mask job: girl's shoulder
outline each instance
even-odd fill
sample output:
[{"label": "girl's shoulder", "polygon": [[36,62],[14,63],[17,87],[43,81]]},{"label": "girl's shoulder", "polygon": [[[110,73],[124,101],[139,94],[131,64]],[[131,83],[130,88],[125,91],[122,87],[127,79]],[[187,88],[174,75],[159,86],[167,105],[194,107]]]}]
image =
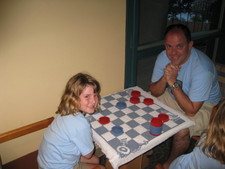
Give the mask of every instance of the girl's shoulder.
[{"label": "girl's shoulder", "polygon": [[58,115],[55,120],[59,123],[64,123],[66,125],[75,124],[73,123],[79,124],[86,123],[87,121],[83,114],[79,113],[75,113],[77,114],[72,114],[64,116]]}]

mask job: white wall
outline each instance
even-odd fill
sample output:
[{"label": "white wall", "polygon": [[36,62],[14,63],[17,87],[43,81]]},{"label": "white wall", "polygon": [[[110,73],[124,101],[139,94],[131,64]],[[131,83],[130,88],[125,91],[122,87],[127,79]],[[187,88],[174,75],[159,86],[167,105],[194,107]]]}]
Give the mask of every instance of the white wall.
[{"label": "white wall", "polygon": [[[71,76],[81,71],[88,72],[101,82],[102,89],[102,96],[123,89],[124,83],[125,47],[125,20],[126,0],[91,0],[87,1],[81,0],[10,0],[8,1],[0,1],[0,96],[0,133],[4,132],[53,116],[57,108],[62,93],[66,83]],[[0,152],[2,157],[3,163],[10,161],[22,155],[37,149],[43,134],[43,130],[5,143],[0,144]]]}]

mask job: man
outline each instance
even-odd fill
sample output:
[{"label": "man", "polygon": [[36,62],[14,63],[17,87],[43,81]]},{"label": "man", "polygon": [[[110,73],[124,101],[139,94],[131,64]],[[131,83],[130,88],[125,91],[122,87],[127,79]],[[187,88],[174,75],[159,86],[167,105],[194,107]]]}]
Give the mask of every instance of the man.
[{"label": "man", "polygon": [[185,152],[189,146],[190,140],[190,136],[197,135],[201,135],[202,131],[207,127],[209,120],[210,114],[214,105],[218,103],[221,97],[219,86],[217,79],[217,73],[214,65],[210,59],[203,53],[193,47],[193,42],[191,39],[191,34],[189,29],[185,25],[179,24],[169,25],[166,31],[164,40],[165,50],[161,52],[157,58],[152,77],[152,81],[150,84],[150,91],[152,95],[158,97],[162,102],[184,114],[197,123],[188,129],[184,129],[174,135],[172,149],[169,158],[162,166],[167,169],[172,161],[177,157]]}]

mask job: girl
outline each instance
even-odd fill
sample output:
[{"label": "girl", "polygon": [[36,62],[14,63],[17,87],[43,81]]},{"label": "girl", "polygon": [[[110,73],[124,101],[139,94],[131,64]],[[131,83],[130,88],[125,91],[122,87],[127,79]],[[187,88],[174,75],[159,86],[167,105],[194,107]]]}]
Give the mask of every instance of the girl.
[{"label": "girl", "polygon": [[92,138],[90,125],[84,116],[86,113],[91,114],[95,112],[100,110],[100,90],[101,90],[99,82],[88,74],[78,73],[78,74],[69,79],[64,92],[61,98],[61,101],[56,114],[58,114],[53,121],[44,134],[44,136],[39,149],[38,156],[38,163],[40,169],[95,169],[93,168],[105,169],[104,166],[99,165],[99,161],[98,157],[93,155],[94,147]]},{"label": "girl", "polygon": [[170,169],[184,169],[182,168],[189,169],[225,169],[225,100],[222,100],[216,107],[217,110],[216,113],[212,112],[207,131],[203,134],[199,142],[197,147],[190,153],[179,157],[175,160],[172,163],[169,168]]}]

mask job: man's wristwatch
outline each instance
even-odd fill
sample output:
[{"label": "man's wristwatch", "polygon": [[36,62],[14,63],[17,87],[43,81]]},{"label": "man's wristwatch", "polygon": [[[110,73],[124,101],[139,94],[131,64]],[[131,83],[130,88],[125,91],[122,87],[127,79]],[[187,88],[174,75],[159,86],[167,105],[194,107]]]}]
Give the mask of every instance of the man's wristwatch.
[{"label": "man's wristwatch", "polygon": [[170,88],[171,92],[172,91],[176,88],[180,87],[180,84],[176,81]]}]

